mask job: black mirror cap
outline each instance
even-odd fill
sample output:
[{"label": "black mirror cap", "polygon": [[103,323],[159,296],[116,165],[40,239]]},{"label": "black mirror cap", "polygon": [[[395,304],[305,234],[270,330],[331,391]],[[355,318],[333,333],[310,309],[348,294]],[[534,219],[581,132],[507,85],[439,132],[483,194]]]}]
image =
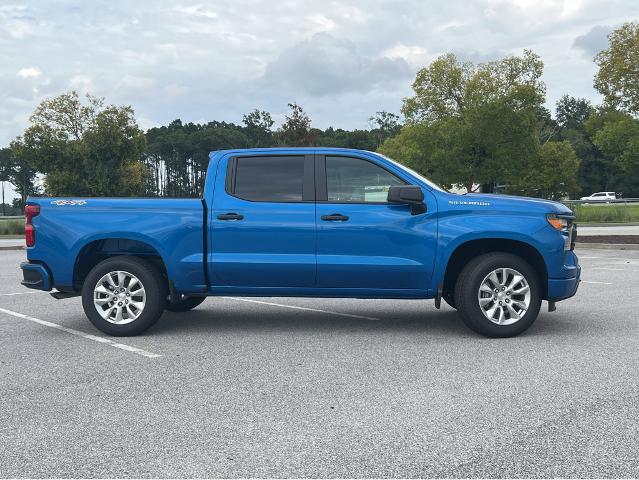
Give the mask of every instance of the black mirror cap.
[{"label": "black mirror cap", "polygon": [[424,195],[422,190],[419,186],[411,185],[404,186],[391,186],[388,192],[387,201],[391,203],[416,204],[422,204],[424,201]]}]

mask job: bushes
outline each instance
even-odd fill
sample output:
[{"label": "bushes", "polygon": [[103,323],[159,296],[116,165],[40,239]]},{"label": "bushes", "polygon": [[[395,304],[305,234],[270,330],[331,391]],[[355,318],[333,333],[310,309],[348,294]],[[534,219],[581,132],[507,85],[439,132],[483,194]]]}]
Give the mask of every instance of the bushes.
[{"label": "bushes", "polygon": [[19,235],[24,234],[24,219],[12,219],[4,220],[0,219],[0,235]]},{"label": "bushes", "polygon": [[579,205],[568,205],[575,213],[577,223],[616,223],[639,222],[639,204],[617,204],[595,205]]}]

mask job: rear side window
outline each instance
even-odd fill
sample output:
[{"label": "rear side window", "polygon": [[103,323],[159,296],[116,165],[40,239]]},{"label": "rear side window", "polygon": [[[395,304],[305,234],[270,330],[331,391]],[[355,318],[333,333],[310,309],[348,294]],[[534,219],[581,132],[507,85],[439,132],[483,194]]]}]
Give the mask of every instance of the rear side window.
[{"label": "rear side window", "polygon": [[230,192],[235,196],[246,200],[268,202],[299,202],[303,200],[304,175],[304,156],[265,156],[263,157],[240,157],[235,159],[235,171],[233,184]]},{"label": "rear side window", "polygon": [[328,202],[375,203],[386,203],[388,191],[391,186],[403,185],[406,183],[383,168],[371,162],[361,159],[346,157],[336,157],[326,156],[326,163],[327,187]]}]

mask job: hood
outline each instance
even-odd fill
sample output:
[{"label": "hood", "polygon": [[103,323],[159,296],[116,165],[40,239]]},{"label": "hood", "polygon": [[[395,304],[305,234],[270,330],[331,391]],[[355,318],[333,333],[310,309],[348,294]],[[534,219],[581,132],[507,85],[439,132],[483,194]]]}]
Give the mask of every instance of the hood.
[{"label": "hood", "polygon": [[540,213],[548,213],[567,214],[572,215],[573,212],[567,207],[561,203],[549,200],[527,197],[491,194],[471,194],[459,195],[451,194],[449,200],[450,205],[456,205],[451,202],[459,202],[458,205],[465,205],[485,207],[494,207],[502,210],[525,211],[536,211]]}]

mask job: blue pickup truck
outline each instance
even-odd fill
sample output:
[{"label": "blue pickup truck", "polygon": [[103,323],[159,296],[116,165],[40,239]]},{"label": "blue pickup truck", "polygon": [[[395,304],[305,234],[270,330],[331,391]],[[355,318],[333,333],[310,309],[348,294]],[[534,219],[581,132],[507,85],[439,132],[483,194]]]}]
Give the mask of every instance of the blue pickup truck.
[{"label": "blue pickup truck", "polygon": [[417,173],[380,154],[357,150],[325,148],[230,149],[211,153],[203,199],[94,198],[30,198],[26,207],[27,262],[22,264],[23,286],[52,292],[56,299],[80,295],[87,318],[100,330],[114,336],[137,335],[152,326],[165,310],[181,312],[197,307],[208,296],[272,296],[434,299],[438,309],[442,298],[457,311],[468,327],[488,337],[510,337],[525,331],[537,317],[544,299],[552,312],[556,302],[575,295],[580,279],[580,265],[573,251],[576,232],[573,214],[566,206],[551,201],[495,195],[450,193]]}]

